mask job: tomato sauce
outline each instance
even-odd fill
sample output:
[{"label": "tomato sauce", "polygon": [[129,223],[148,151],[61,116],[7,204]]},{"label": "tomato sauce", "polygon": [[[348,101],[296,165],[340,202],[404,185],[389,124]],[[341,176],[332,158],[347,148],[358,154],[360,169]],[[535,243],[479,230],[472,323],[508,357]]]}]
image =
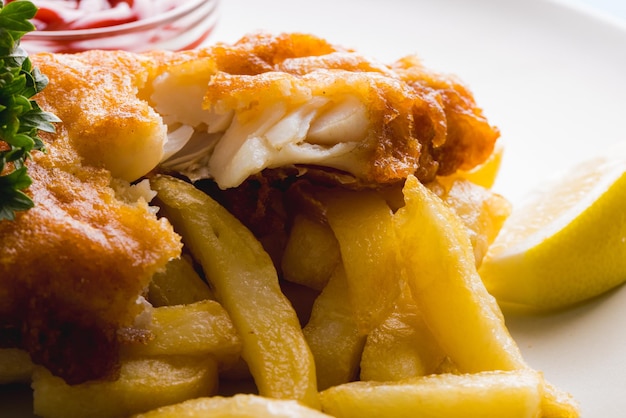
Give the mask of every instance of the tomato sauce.
[{"label": "tomato sauce", "polygon": [[31,0],[38,8],[38,12],[32,21],[38,30],[25,35],[21,42],[29,52],[77,52],[89,49],[120,49],[138,52],[151,49],[165,49],[174,50],[189,49],[200,45],[208,36],[215,24],[217,0]]},{"label": "tomato sauce", "polygon": [[49,0],[35,0],[31,1],[39,8],[33,22],[39,31],[56,30],[70,30],[87,29],[111,26],[142,20],[155,16],[172,9],[183,3],[184,0]]}]

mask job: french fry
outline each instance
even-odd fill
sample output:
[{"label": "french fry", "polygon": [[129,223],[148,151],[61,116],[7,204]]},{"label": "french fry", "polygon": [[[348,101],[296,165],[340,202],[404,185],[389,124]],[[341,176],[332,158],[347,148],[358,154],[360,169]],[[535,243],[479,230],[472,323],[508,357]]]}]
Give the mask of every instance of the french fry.
[{"label": "french fry", "polygon": [[340,253],[338,243],[331,229],[326,225],[316,221],[302,214],[298,214],[294,218],[287,243],[283,255],[281,265],[283,276],[286,280],[306,286],[316,290],[322,290],[328,281],[330,276],[340,262]]},{"label": "french fry", "polygon": [[34,366],[28,353],[24,350],[13,348],[0,348],[0,384],[15,383],[25,383],[30,381]]},{"label": "french fry", "polygon": [[445,203],[452,208],[466,226],[475,257],[476,265],[480,265],[485,254],[511,212],[511,205],[505,198],[467,180],[459,178],[451,181],[447,190],[442,197]]},{"label": "french fry", "polygon": [[543,379],[539,373],[528,369],[504,372],[498,371],[459,375],[453,374],[442,374],[404,380],[399,382],[353,382],[328,389],[320,393],[323,411],[338,418],[393,417],[397,418],[430,417],[462,418],[469,417],[479,417],[536,418],[540,416],[543,387]]},{"label": "french fry", "polygon": [[513,370],[527,368],[519,349],[507,330],[501,311],[495,300],[486,290],[476,270],[474,257],[465,226],[447,205],[413,177],[409,177],[404,188],[406,205],[395,213],[394,219],[400,244],[401,256],[411,292],[436,340],[462,372],[478,372],[492,370]]},{"label": "french fry", "polygon": [[242,339],[242,356],[247,363],[261,395],[275,398],[294,399],[313,406],[318,405],[314,360],[303,334],[295,311],[280,289],[276,271],[269,256],[249,230],[214,200],[188,183],[166,176],[157,176],[151,179],[151,185],[162,205],[162,209],[184,240],[192,254],[201,264],[218,300],[228,312]]},{"label": "french fry", "polygon": [[341,257],[348,281],[349,297],[359,329],[362,333],[367,334],[387,316],[400,292],[399,282],[396,275],[397,269],[397,246],[391,210],[383,197],[374,192],[364,191],[354,192],[342,190],[333,190],[319,193],[319,198],[325,207],[327,219],[339,243]]},{"label": "french fry", "polygon": [[189,304],[208,299],[215,299],[213,294],[208,285],[198,274],[194,269],[191,263],[186,258],[180,257],[169,261],[164,272],[155,273],[149,286],[148,300],[155,307],[163,306]]},{"label": "french fry", "polygon": [[542,418],[576,418],[580,416],[579,405],[572,395],[557,388],[548,382],[544,382],[544,392],[541,405],[542,414],[541,415]]},{"label": "french fry", "polygon": [[280,400],[245,394],[239,394],[231,397],[217,397],[193,399],[179,404],[163,407],[146,413],[137,415],[132,418],[177,418],[181,417],[192,418],[291,418],[295,417],[304,418],[329,418],[329,416],[292,400]]},{"label": "french fry", "polygon": [[138,357],[143,356],[174,355],[212,356],[220,364],[232,365],[239,358],[241,350],[241,341],[230,318],[224,309],[218,302],[211,300],[205,300],[186,305],[165,306],[152,309],[152,320],[148,328],[152,335],[152,339],[145,344],[137,343],[124,346],[124,353],[128,356]]},{"label": "french fry", "polygon": [[322,390],[335,385],[348,382],[356,378],[363,346],[365,342],[365,335],[358,330],[351,304],[345,302],[349,297],[348,283],[343,266],[340,265],[331,277],[326,286],[314,303],[310,319],[303,331],[315,360],[317,375],[318,388]]},{"label": "french fry", "polygon": [[115,380],[105,380],[93,381],[71,386],[66,384],[61,378],[53,376],[45,368],[37,368],[33,374],[34,406],[34,414],[50,418],[120,418],[157,408],[161,406],[178,403],[187,399],[212,395],[216,392],[218,375],[216,362],[209,357],[181,356],[169,356],[165,357],[125,360],[122,364],[119,378]]},{"label": "french fry", "polygon": [[432,334],[426,325],[419,309],[409,295],[403,295],[396,304],[394,309],[386,319],[367,336],[360,363],[360,379],[364,381],[397,381],[409,378],[436,373],[447,356],[434,339]]},{"label": "french fry", "polygon": [[[507,330],[502,313],[494,298],[486,290],[477,272],[467,232],[458,216],[441,200],[413,177],[409,177],[404,188],[406,206],[397,211],[394,219],[401,244],[402,256],[411,292],[423,313],[426,322],[438,342],[461,372],[478,372],[496,370],[525,370],[530,368],[523,359],[519,349]],[[570,396],[557,390],[549,385],[544,385],[542,406],[546,411],[546,416],[563,417],[578,416],[577,406]]]}]

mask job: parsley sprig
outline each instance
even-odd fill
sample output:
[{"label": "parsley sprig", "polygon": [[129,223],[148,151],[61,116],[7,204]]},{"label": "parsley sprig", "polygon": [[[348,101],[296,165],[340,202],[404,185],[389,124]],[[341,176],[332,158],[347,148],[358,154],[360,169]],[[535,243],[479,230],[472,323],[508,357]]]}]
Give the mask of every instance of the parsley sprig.
[{"label": "parsley sprig", "polygon": [[54,123],[61,121],[54,114],[42,110],[31,98],[47,86],[49,80],[38,69],[33,67],[26,51],[20,47],[20,39],[27,33],[36,29],[30,20],[36,15],[37,7],[28,0],[18,0],[4,5],[0,2],[0,220],[14,220],[16,212],[32,208],[34,204],[31,198],[23,191],[33,182],[28,174],[25,162],[35,150],[45,152],[44,142],[39,138],[39,131],[54,132]]}]

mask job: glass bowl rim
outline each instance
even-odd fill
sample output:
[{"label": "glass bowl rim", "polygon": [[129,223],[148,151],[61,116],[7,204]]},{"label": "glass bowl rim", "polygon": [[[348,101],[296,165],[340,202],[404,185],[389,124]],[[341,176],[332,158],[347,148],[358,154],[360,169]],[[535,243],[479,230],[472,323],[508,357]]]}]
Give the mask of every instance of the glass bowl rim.
[{"label": "glass bowl rim", "polygon": [[199,9],[206,3],[213,3],[213,8],[209,11],[214,13],[217,0],[184,0],[180,5],[161,14],[144,19],[116,25],[85,29],[65,30],[53,30],[49,31],[43,30],[30,32],[24,35],[23,39],[42,40],[62,40],[70,38],[74,40],[82,38],[95,38],[105,36],[113,36],[150,29],[160,25],[173,22]]}]

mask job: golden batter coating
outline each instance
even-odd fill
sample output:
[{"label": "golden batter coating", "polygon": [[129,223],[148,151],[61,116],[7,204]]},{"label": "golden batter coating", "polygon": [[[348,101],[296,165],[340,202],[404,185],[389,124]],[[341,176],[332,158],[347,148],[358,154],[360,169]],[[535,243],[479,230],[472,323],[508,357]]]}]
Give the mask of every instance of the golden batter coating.
[{"label": "golden batter coating", "polygon": [[[35,153],[28,166],[33,182],[28,191],[36,205],[32,210],[18,214],[15,221],[0,220],[0,345],[21,347],[28,351],[36,363],[42,364],[71,383],[107,376],[117,365],[118,346],[123,339],[131,338],[135,319],[144,309],[140,297],[154,273],[180,252],[180,239],[166,220],[158,220],[144,199],[130,199],[124,181],[112,178],[107,159],[115,156],[152,159],[152,163],[144,161],[119,164],[114,160],[111,169],[120,171],[119,177],[133,179],[152,169],[160,159],[163,134],[157,137],[152,133],[163,130],[160,118],[136,97],[134,84],[135,64],[126,68],[120,61],[118,74],[92,65],[87,67],[72,56],[35,56],[33,62],[51,79],[48,88],[37,98],[41,107],[63,118],[54,135],[42,134],[47,148],[47,154]],[[145,153],[133,155],[133,144]]]},{"label": "golden batter coating", "polygon": [[137,96],[149,81],[154,65],[152,61],[139,55],[120,51],[114,53],[102,51],[90,51],[76,55],[58,54],[40,54],[33,57],[32,62],[52,81],[38,98],[42,105],[51,108],[64,123],[69,141],[86,164],[111,170],[112,176],[130,181],[135,180],[153,169],[162,157],[167,131],[161,118],[147,102]]}]

